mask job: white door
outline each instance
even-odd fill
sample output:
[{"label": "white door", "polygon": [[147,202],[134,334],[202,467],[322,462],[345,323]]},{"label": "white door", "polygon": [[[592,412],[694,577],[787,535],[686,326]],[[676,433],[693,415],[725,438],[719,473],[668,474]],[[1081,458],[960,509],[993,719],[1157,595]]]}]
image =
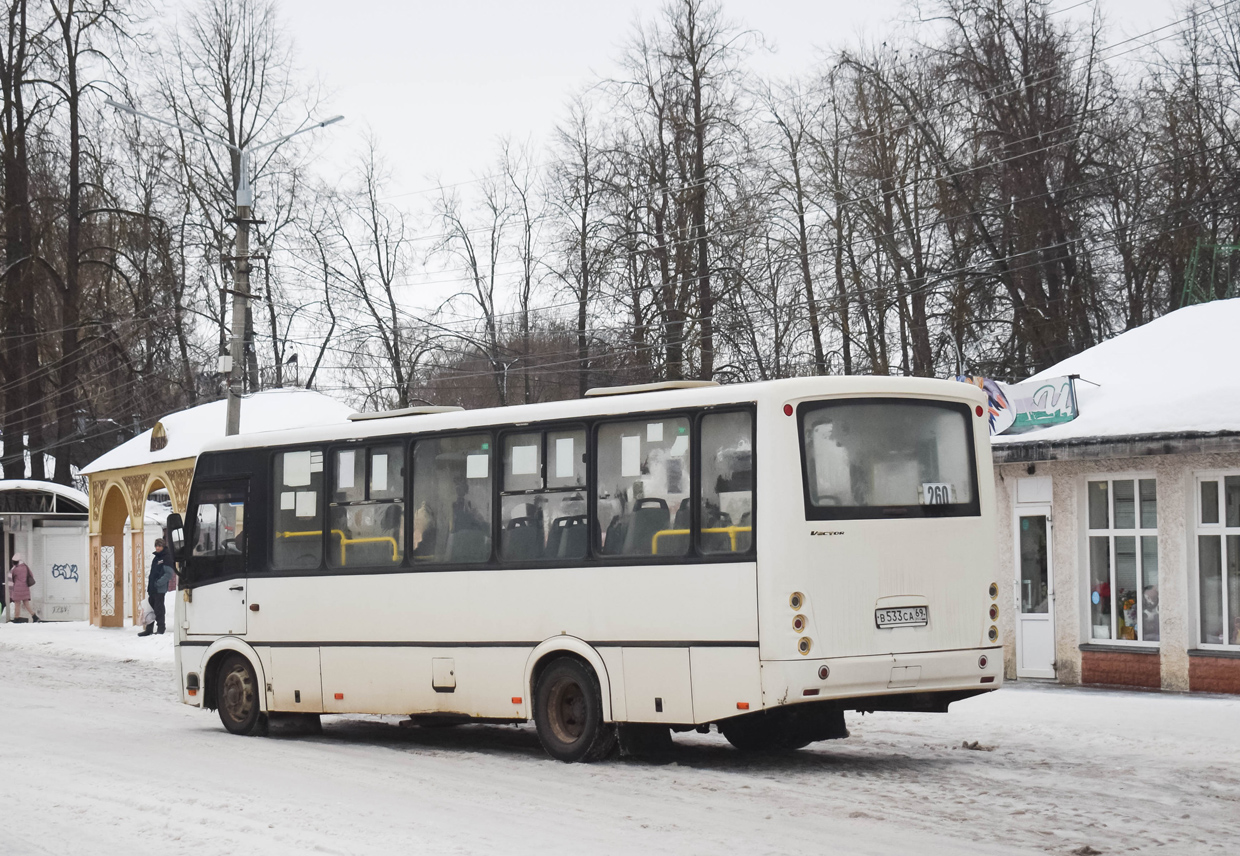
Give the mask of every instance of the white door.
[{"label": "white door", "polygon": [[1052,537],[1050,506],[1018,506],[1016,514],[1016,629],[1017,677],[1054,678],[1055,640],[1053,603],[1054,599],[1052,570],[1050,561]]}]

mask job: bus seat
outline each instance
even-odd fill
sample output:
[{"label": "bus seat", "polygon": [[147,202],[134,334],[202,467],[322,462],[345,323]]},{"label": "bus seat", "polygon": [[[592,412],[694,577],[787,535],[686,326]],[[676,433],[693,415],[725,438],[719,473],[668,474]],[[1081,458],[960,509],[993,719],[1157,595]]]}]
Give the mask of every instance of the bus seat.
[{"label": "bus seat", "polygon": [[686,498],[681,501],[676,513],[673,528],[678,529],[688,529],[691,525],[691,499]]},{"label": "bus seat", "polygon": [[577,559],[586,556],[588,537],[588,523],[586,515],[574,515],[557,518],[553,521],[551,533],[548,541],[547,556],[563,559]]},{"label": "bus seat", "polygon": [[490,557],[490,538],[485,532],[475,529],[464,529],[449,534],[446,549],[448,563],[474,563],[487,561]]},{"label": "bus seat", "polygon": [[538,519],[531,517],[516,517],[509,520],[502,534],[502,552],[505,559],[515,561],[532,561],[543,557],[543,535]]},{"label": "bus seat", "polygon": [[635,503],[632,519],[625,539],[623,553],[630,555],[651,555],[653,538],[656,533],[669,527],[671,516],[665,498],[642,498]]},{"label": "bus seat", "polygon": [[622,515],[616,515],[611,521],[608,526],[601,553],[605,555],[619,555],[623,553],[623,548],[629,524],[629,517]]}]

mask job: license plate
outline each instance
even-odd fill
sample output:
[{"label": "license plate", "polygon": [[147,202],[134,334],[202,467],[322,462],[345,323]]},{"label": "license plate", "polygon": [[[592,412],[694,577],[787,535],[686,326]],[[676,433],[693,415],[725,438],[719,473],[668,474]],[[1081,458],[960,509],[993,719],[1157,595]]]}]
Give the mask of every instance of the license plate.
[{"label": "license plate", "polygon": [[926,626],[928,622],[928,607],[920,606],[916,607],[892,608],[881,608],[875,610],[875,620],[879,629],[904,626]]}]

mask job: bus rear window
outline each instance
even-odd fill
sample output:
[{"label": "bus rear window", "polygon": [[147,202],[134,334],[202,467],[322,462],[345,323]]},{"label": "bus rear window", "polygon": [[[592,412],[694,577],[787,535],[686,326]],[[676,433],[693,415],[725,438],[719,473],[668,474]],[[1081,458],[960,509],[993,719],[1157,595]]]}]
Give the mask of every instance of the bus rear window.
[{"label": "bus rear window", "polygon": [[808,519],[851,519],[895,517],[964,516],[979,514],[972,426],[967,405],[950,402],[887,399],[802,403],[799,412],[806,511]]}]

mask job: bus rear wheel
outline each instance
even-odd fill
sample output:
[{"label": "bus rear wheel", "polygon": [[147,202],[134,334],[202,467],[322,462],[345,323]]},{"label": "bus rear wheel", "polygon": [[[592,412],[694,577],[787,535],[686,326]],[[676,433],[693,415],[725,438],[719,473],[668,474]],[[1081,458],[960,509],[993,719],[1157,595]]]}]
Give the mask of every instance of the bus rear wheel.
[{"label": "bus rear wheel", "polygon": [[261,710],[258,681],[252,666],[246,658],[238,654],[230,654],[219,669],[217,700],[219,716],[225,728],[232,733],[247,736],[266,734],[267,717]]},{"label": "bus rear wheel", "polygon": [[534,693],[534,719],[540,743],[550,756],[564,762],[593,762],[606,757],[616,745],[616,727],[603,722],[601,696],[598,679],[592,669],[577,659],[562,656],[547,666],[538,678]]}]

